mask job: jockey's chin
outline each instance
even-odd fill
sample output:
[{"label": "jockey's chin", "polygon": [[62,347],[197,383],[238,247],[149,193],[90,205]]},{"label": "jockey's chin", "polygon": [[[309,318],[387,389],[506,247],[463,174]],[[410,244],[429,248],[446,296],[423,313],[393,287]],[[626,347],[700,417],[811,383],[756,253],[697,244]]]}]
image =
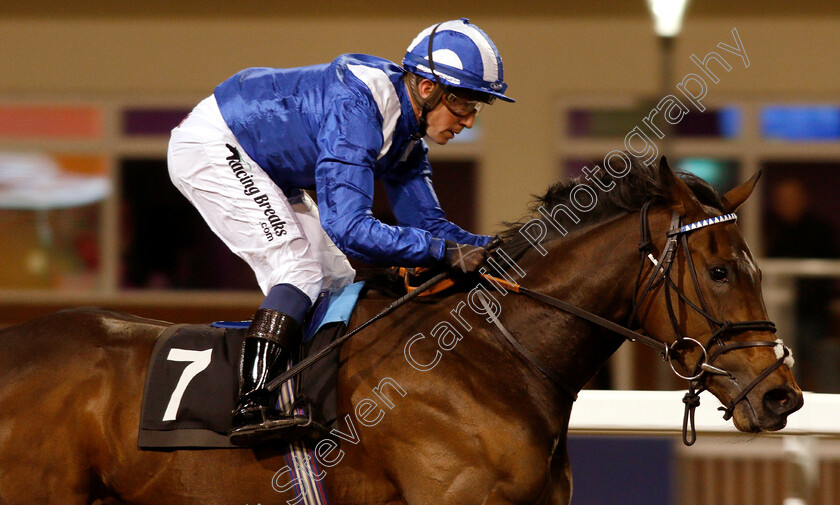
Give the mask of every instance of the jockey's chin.
[{"label": "jockey's chin", "polygon": [[426,136],[432,141],[440,145],[444,145],[454,138],[458,134],[459,134],[466,128],[470,128],[474,125],[475,113],[464,117],[460,117],[453,114],[442,104],[437,104],[439,105],[429,112],[427,119],[427,125]]},{"label": "jockey's chin", "polygon": [[427,137],[431,140],[437,144],[441,145],[445,145],[451,140],[459,133],[451,130],[445,130],[437,132],[427,132]]}]

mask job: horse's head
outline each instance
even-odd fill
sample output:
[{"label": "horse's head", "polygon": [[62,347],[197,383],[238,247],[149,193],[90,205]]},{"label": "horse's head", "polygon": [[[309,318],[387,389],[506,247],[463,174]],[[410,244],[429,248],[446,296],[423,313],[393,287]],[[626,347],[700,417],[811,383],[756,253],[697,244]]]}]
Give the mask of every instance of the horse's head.
[{"label": "horse's head", "polygon": [[746,432],[770,431],[784,428],[788,415],[802,407],[803,397],[790,369],[794,362],[789,350],[775,337],[775,327],[768,319],[761,292],[761,273],[735,222],[734,212],[748,198],[755,186],[759,174],[719,198],[707,185],[688,184],[673,173],[663,157],[659,167],[664,203],[648,209],[643,209],[643,225],[650,228],[651,252],[637,286],[637,320],[645,332],[668,345],[667,355],[676,372],[691,380],[692,388],[710,390],[725,405],[725,418],[732,417],[736,428]]}]

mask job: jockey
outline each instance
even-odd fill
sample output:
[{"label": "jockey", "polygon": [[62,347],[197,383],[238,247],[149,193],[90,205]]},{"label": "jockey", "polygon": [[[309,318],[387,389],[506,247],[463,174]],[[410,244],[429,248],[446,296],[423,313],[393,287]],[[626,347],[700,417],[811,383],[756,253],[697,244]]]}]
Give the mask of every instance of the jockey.
[{"label": "jockey", "polygon": [[[476,271],[486,255],[487,236],[471,234],[447,220],[434,192],[424,136],[441,145],[472,125],[480,109],[498,98],[507,102],[501,57],[489,36],[466,19],[443,22],[423,30],[408,47],[402,67],[380,58],[358,54],[344,54],[328,64],[289,69],[249,68],[221,83],[172,133],[167,157],[171,180],[229,248],[251,266],[266,297],[250,324],[243,348],[239,397],[233,416],[232,444],[249,445],[277,436],[278,431],[308,422],[304,417],[278,411],[266,384],[278,374],[300,342],[304,317],[322,289],[336,289],[352,282],[356,274],[344,254],[372,264],[414,267],[441,263],[463,272]],[[382,179],[399,226],[387,226],[370,215],[375,179]],[[301,189],[315,189],[317,204]]]}]

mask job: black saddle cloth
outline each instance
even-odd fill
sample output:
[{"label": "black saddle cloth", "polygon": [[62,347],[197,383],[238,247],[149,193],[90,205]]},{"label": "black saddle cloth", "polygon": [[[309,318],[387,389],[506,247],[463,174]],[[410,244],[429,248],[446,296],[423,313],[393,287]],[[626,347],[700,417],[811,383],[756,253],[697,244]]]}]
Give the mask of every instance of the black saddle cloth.
[{"label": "black saddle cloth", "polygon": [[[228,433],[231,428],[231,415],[238,393],[238,373],[247,326],[223,328],[204,324],[200,325],[174,325],[163,332],[156,342],[150,361],[144,390],[138,439],[138,446],[145,449],[234,448],[228,441]],[[293,379],[292,386],[296,400],[306,398],[314,420],[327,426],[336,419],[336,396],[339,348],[335,350]],[[302,348],[302,357],[321,350],[343,333],[346,327],[343,322],[325,324]]]}]

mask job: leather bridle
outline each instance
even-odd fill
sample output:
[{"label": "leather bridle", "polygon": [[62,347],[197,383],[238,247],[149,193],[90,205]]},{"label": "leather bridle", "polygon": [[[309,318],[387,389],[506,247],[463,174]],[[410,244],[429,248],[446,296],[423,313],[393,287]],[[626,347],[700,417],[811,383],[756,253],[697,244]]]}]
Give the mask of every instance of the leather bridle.
[{"label": "leather bridle", "polygon": [[[720,407],[726,421],[731,418],[737,405],[762,381],[785,362],[792,352],[779,339],[769,341],[725,342],[727,337],[749,331],[777,332],[775,324],[769,320],[751,320],[734,322],[713,316],[703,295],[688,241],[689,235],[695,231],[712,225],[737,221],[737,216],[733,213],[713,217],[682,226],[680,216],[674,211],[665,247],[658,261],[653,260],[648,222],[649,202],[641,210],[641,240],[639,247],[642,259],[635,292],[639,293],[645,259],[649,259],[655,263],[645,288],[635,302],[628,324],[633,324],[639,308],[649,294],[656,289],[659,283],[664,283],[664,293],[669,319],[677,339],[670,345],[665,344],[663,356],[669,363],[675,374],[689,381],[688,391],[684,397],[685,411],[683,426],[683,437],[686,445],[692,445],[696,439],[696,432],[694,428],[694,411],[699,404],[699,393],[707,389],[706,379],[707,375],[725,375],[737,384],[733,374],[713,365],[720,356],[735,350],[759,347],[780,347],[781,352],[777,352],[778,358],[737,394],[726,406]],[[705,346],[697,339],[681,335],[672,300],[672,290],[677,293],[679,299],[706,320],[712,332]],[[695,304],[679,289],[671,278],[670,271],[681,244],[699,305]],[[697,346],[702,352],[690,376],[682,375],[674,369],[672,358],[676,348],[681,347],[686,343]],[[691,438],[687,434],[687,422],[691,422]]]},{"label": "leather bridle", "polygon": [[[648,202],[641,208],[641,240],[639,248],[642,258],[636,282],[634,305],[627,326],[632,327],[641,306],[650,294],[663,284],[667,312],[676,338],[671,344],[664,343],[550,296],[498,278],[491,278],[493,282],[502,284],[514,291],[556,308],[568,312],[621,335],[631,341],[642,343],[660,351],[664,360],[668,361],[675,374],[689,381],[688,391],[684,397],[683,442],[691,446],[696,440],[694,413],[700,402],[699,393],[707,389],[706,379],[710,375],[725,375],[738,384],[732,373],[713,365],[720,356],[732,351],[756,347],[776,347],[777,359],[736,395],[727,406],[721,407],[726,421],[731,418],[737,405],[762,381],[785,362],[791,355],[790,349],[779,340],[767,341],[726,342],[727,337],[747,331],[777,331],[774,322],[767,320],[754,320],[733,322],[716,318],[712,315],[705,300],[688,243],[688,236],[695,231],[712,225],[737,221],[737,216],[733,213],[706,219],[682,226],[680,216],[673,212],[665,246],[658,260],[654,260],[648,220],[648,214],[652,202]],[[682,337],[672,298],[672,291],[689,307],[703,317],[709,323],[711,334],[705,345],[700,342],[702,338]],[[568,380],[542,363],[522,346],[490,311],[487,300],[482,296],[481,301],[488,313],[509,343],[548,378],[575,399],[578,388],[569,385]],[[681,244],[685,253],[686,261],[699,304],[692,302],[677,286],[671,278],[671,269]],[[679,349],[687,344],[697,346],[702,353],[689,377],[677,372],[672,360]],[[654,264],[648,275],[644,290],[639,290],[645,278],[643,274],[648,259]]]}]

